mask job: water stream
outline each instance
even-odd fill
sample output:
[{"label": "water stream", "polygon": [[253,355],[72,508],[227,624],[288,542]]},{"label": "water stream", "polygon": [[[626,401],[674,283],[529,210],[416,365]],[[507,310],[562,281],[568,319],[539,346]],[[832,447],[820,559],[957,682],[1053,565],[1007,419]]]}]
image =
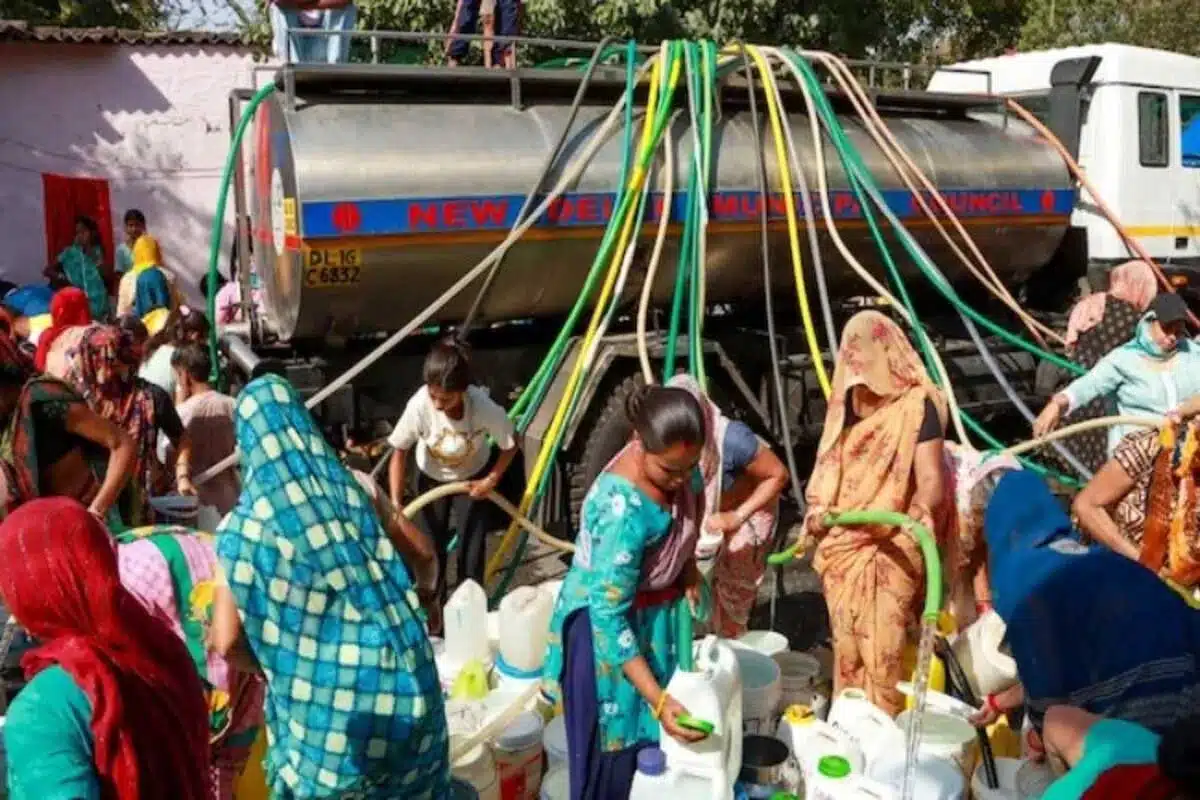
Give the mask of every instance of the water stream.
[{"label": "water stream", "polygon": [[909,716],[907,729],[905,733],[906,745],[906,758],[902,789],[902,800],[913,800],[913,786],[921,736],[933,655],[935,638],[937,631],[937,618],[923,615],[921,622],[920,638],[918,646],[916,667],[913,679],[913,709]]}]

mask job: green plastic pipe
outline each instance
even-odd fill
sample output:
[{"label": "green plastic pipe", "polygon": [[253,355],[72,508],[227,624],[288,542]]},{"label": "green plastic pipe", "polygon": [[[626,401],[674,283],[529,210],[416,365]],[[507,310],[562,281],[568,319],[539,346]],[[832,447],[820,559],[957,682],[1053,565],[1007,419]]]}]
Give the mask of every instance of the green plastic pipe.
[{"label": "green plastic pipe", "polygon": [[[926,568],[926,594],[922,617],[936,619],[940,611],[942,598],[942,567],[934,534],[926,527],[903,513],[878,510],[862,510],[842,512],[828,515],[822,520],[826,527],[873,525],[901,527],[917,541]],[[783,551],[768,556],[768,563],[774,565],[784,565],[794,560],[799,544],[797,543]]]},{"label": "green plastic pipe", "polygon": [[[642,170],[648,169],[671,116],[675,89],[669,82],[670,73],[682,50],[683,42],[670,42],[667,49],[667,57],[660,72],[663,90],[660,96],[660,105],[652,122],[651,133],[645,149],[638,153],[636,164]],[[627,179],[622,181],[622,188],[616,208],[610,220],[601,245],[593,264],[593,274],[588,278],[598,277],[607,262],[631,202],[643,196],[641,192],[633,193],[624,190]],[[529,540],[524,530],[518,538],[513,557],[505,567],[496,588],[491,594],[489,600],[494,605],[510,584]],[[520,426],[522,430],[532,418],[549,386],[550,371],[544,381],[537,401],[525,409]],[[534,505],[542,502],[554,463],[553,457],[534,492]],[[565,429],[563,425],[552,447],[556,457]],[[577,403],[581,387],[576,387],[576,394],[570,398],[564,398],[564,402]],[[580,311],[585,304],[583,295],[571,312]],[[569,318],[562,331],[572,330],[575,322]],[[632,80],[627,82],[627,92],[632,92]],[[566,354],[560,354],[557,359],[559,364]],[[569,336],[564,337],[559,333],[564,345]],[[619,298],[613,297],[610,302],[617,302]]]},{"label": "green plastic pipe", "polygon": [[[216,321],[216,301],[219,258],[224,227],[223,223],[230,183],[237,165],[242,139],[259,105],[275,91],[275,85],[271,83],[262,87],[251,97],[236,126],[227,155],[221,180],[210,241],[210,252],[208,268],[208,283],[207,312],[210,323],[209,348],[212,367],[210,383],[217,386],[220,378],[218,332]],[[242,266],[243,270],[251,269],[251,260],[248,254],[240,255],[245,262]],[[237,219],[237,226],[243,222]]]}]

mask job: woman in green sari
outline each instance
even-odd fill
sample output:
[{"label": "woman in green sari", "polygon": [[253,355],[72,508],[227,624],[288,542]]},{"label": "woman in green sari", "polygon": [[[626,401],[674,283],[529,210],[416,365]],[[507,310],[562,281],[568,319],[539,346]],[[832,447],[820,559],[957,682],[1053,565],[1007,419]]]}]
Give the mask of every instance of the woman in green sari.
[{"label": "woman in green sari", "polygon": [[93,320],[101,321],[108,317],[109,307],[108,290],[103,278],[101,267],[104,257],[99,229],[95,221],[85,216],[78,216],[75,225],[75,237],[73,243],[61,252],[54,263],[47,267],[46,276],[53,282],[68,283],[84,291],[87,296]]}]

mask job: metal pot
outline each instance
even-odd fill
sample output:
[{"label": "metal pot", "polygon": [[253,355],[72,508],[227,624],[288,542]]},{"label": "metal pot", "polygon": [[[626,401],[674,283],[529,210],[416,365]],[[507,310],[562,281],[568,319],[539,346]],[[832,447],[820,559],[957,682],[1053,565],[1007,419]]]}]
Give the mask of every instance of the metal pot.
[{"label": "metal pot", "polygon": [[785,743],[774,737],[759,735],[748,735],[743,737],[742,750],[742,763],[738,779],[743,784],[761,787],[786,788],[790,782],[788,773],[789,749]]}]

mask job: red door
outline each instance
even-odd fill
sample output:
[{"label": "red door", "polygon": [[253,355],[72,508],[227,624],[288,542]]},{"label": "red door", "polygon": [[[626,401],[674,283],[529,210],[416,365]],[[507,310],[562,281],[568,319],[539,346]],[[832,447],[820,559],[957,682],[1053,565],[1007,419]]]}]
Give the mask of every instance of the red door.
[{"label": "red door", "polygon": [[83,215],[95,220],[99,228],[104,254],[103,275],[111,290],[114,280],[114,253],[112,216],[108,181],[104,179],[86,178],[49,174],[43,174],[44,207],[47,254],[47,263],[52,263],[63,249],[70,245],[74,237],[76,217]]}]

